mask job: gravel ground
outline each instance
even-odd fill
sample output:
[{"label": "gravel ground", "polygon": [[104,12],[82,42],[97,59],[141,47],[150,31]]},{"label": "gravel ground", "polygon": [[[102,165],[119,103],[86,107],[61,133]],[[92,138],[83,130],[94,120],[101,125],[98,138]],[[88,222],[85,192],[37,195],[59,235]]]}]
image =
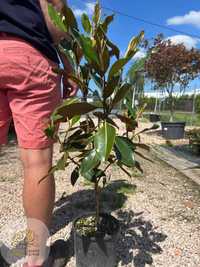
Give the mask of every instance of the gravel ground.
[{"label": "gravel ground", "polygon": [[[118,267],[126,266],[131,267],[161,266],[164,267],[200,267],[200,188],[195,184],[183,176],[173,169],[156,159],[150,154],[148,156],[155,162],[151,162],[141,159],[144,172],[143,176],[135,172],[136,177],[127,181],[134,187],[127,194],[123,195],[117,191],[124,182],[125,176],[114,166],[112,170],[112,175],[116,182],[111,184],[112,194],[104,194],[103,206],[107,203],[109,209],[120,219],[122,227],[117,247],[118,255]],[[73,246],[71,234],[71,228],[73,219],[79,215],[94,209],[94,197],[90,185],[86,185],[81,179],[76,186],[72,187],[69,181],[69,174],[71,169],[70,167],[64,172],[58,172],[56,175],[56,183],[57,187],[55,208],[51,234],[52,234],[51,243],[60,238],[66,240],[68,245],[68,262],[66,267],[75,267],[75,263],[73,253]],[[22,184],[21,166],[19,160],[16,146],[13,143],[8,146],[3,148],[0,152],[0,195],[1,199],[0,212],[0,232],[7,224],[23,216],[22,203],[21,204]],[[58,146],[59,145],[55,145],[54,161],[59,157]]]}]

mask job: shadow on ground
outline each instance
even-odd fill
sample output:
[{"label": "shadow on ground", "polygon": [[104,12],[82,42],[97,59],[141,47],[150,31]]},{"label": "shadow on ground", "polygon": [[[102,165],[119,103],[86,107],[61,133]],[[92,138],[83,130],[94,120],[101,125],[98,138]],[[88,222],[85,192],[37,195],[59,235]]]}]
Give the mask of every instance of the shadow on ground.
[{"label": "shadow on ground", "polygon": [[[131,186],[134,194],[136,186],[128,184],[122,180],[120,181],[116,181],[110,184],[102,194],[101,200],[102,210],[104,211],[111,212],[116,211],[121,224],[121,233],[119,237],[117,249],[118,263],[121,262],[121,266],[126,266],[131,263],[132,263],[134,267],[144,267],[148,264],[153,264],[153,254],[162,254],[162,249],[159,244],[164,241],[167,237],[166,235],[156,231],[156,227],[153,226],[151,222],[144,220],[142,216],[142,212],[137,214],[132,211],[125,211],[121,210],[127,199],[127,197],[124,191],[131,190]],[[54,234],[71,222],[77,217],[95,210],[95,201],[93,189],[88,189],[86,190],[79,191],[67,196],[61,197],[56,203],[56,210],[54,214],[53,225],[51,234]],[[68,254],[68,261],[74,254],[73,247],[73,237],[71,231],[69,239],[66,242]]]},{"label": "shadow on ground", "polygon": [[[101,199],[101,211],[107,212],[111,212],[115,211],[115,213],[120,222],[121,226],[119,238],[116,249],[117,249],[118,263],[121,262],[121,266],[126,266],[131,263],[135,267],[144,267],[148,264],[152,264],[153,260],[152,255],[157,254],[161,254],[162,250],[159,244],[165,240],[167,236],[161,233],[157,232],[155,228],[150,221],[145,221],[142,216],[142,212],[137,214],[132,211],[128,211],[122,209],[127,199],[127,194],[134,194],[136,189],[135,185],[128,184],[125,180],[118,180],[120,181],[115,181],[109,184],[106,189],[102,192]],[[67,196],[63,195],[55,204],[55,210],[53,217],[51,235],[64,228],[76,218],[84,214],[90,213],[95,210],[95,198],[93,189],[87,188]],[[73,234],[71,230],[67,240],[58,239],[54,244],[55,249],[57,246],[55,257],[58,262],[64,258],[65,264],[74,256]]]},{"label": "shadow on ground", "polygon": [[153,254],[162,254],[162,249],[159,244],[164,241],[168,237],[165,234],[158,232],[151,222],[145,220],[142,216],[143,212],[139,213],[135,213],[132,211],[125,211],[121,210],[116,214],[118,214],[118,218],[121,222],[121,236],[119,237],[119,241],[120,245],[117,247],[118,253],[118,263],[121,262],[121,266],[126,266],[131,263],[135,267],[145,267],[146,264],[151,265],[153,264]]}]

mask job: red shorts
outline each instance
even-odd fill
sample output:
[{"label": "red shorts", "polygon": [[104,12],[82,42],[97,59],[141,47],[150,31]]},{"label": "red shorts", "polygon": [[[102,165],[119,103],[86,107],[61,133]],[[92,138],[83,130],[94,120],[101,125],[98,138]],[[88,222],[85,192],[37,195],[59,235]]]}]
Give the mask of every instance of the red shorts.
[{"label": "red shorts", "polygon": [[9,127],[12,117],[14,122],[19,147],[33,149],[40,149],[48,147],[55,142],[44,134],[44,130],[47,126],[51,114],[58,104],[61,103],[61,76],[55,73],[52,68],[59,66],[46,57],[24,40],[0,33],[0,144],[6,144]]}]

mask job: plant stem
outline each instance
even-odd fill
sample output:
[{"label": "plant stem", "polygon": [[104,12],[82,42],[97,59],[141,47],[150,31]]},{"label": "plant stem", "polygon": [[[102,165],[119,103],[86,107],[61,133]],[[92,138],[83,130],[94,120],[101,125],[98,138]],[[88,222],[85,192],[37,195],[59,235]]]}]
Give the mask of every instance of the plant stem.
[{"label": "plant stem", "polygon": [[170,107],[170,122],[173,122],[174,109],[174,105],[173,92],[173,85],[171,85],[169,97]]},{"label": "plant stem", "polygon": [[73,158],[69,156],[69,158],[71,161],[72,162],[77,166],[80,167],[80,163],[79,165]]}]

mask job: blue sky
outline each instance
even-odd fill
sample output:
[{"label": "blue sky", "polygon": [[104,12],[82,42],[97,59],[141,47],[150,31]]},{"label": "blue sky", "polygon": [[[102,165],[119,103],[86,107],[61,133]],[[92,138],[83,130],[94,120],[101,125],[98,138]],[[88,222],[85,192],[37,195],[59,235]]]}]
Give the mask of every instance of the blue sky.
[{"label": "blue sky", "polygon": [[[168,1],[156,0],[101,0],[101,5],[127,14],[133,16],[156,23],[173,28],[173,29],[186,32],[190,34],[199,36],[199,39],[185,35],[185,34],[175,32],[157,27],[116,14],[115,20],[112,25],[108,36],[119,46],[122,52],[126,50],[127,45],[133,35],[138,34],[141,30],[145,30],[145,37],[148,39],[155,37],[157,34],[162,32],[167,37],[171,37],[174,42],[184,42],[186,46],[190,47],[194,46],[195,47],[200,48],[200,5],[198,0],[170,0]],[[84,11],[90,14],[95,1],[73,0],[68,0],[69,5],[72,7],[78,18],[81,14]],[[103,9],[103,13],[108,14],[113,13]],[[138,57],[143,55],[142,50]]]}]

